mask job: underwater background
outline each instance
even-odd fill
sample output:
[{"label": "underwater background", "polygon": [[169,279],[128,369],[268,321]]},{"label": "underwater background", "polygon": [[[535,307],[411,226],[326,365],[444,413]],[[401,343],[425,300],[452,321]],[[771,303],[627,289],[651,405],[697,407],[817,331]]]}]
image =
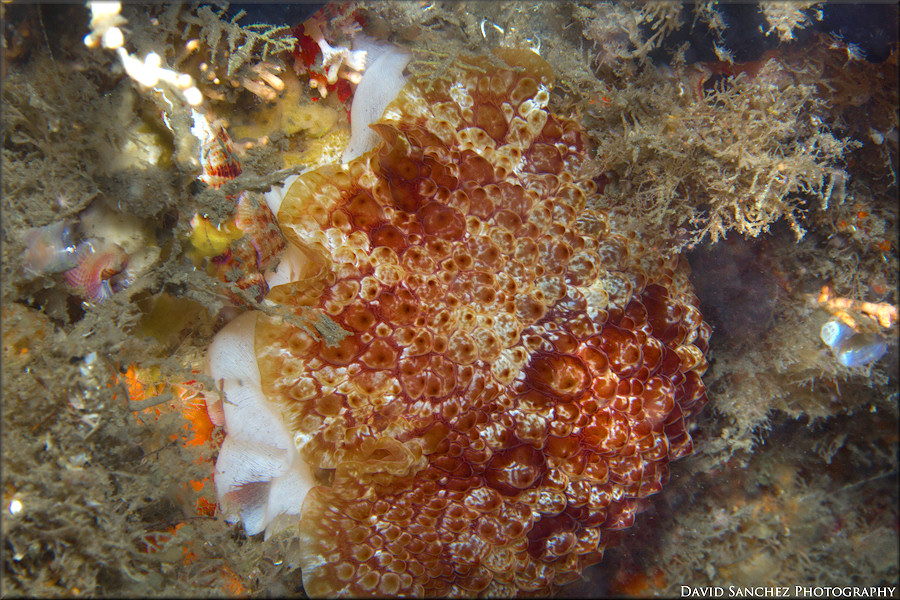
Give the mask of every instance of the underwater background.
[{"label": "underwater background", "polygon": [[[601,561],[557,593],[573,597],[674,595],[685,586],[880,586],[898,581],[898,148],[897,6],[782,2],[735,5],[619,2],[397,2],[281,5],[127,4],[101,24],[85,5],[2,3],[2,433],[2,593],[6,596],[304,596],[296,538],[287,530],[265,540],[221,519],[212,474],[225,431],[208,409],[218,396],[203,363],[213,334],[246,309],[269,310],[262,274],[281,240],[229,198],[242,191],[263,193],[292,175],[339,161],[351,135],[350,110],[360,75],[351,50],[362,35],[390,42],[413,53],[406,70],[412,77],[438,77],[461,55],[483,55],[500,46],[537,51],[556,74],[548,109],[582,124],[588,148],[587,173],[600,191],[596,205],[662,257],[686,260],[703,319],[711,327],[704,378],[708,403],[690,425],[694,453],[671,464],[668,484],[643,502],[632,527],[615,531]],[[136,81],[137,63],[153,53],[173,82]],[[212,133],[192,127],[193,90],[202,96]],[[104,33],[119,26],[125,35],[122,53]]]}]

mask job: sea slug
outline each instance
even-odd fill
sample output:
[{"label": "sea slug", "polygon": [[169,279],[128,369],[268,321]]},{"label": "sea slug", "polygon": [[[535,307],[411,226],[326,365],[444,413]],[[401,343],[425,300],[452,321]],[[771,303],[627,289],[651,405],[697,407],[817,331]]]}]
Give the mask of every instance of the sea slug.
[{"label": "sea slug", "polygon": [[[596,208],[597,185],[580,173],[588,152],[580,124],[548,110],[553,74],[549,65],[533,52],[499,49],[490,57],[462,58],[429,82],[414,77],[372,127],[382,139],[374,149],[348,162],[304,173],[288,188],[276,219],[296,259],[290,282],[272,286],[265,300],[278,310],[245,314],[222,331],[210,352],[211,373],[224,386],[227,437],[219,455],[215,480],[222,509],[230,521],[242,520],[249,535],[288,526],[297,531],[304,589],[311,596],[504,596],[547,593],[578,578],[585,567],[599,561],[613,531],[631,527],[642,499],[660,491],[668,478],[668,463],[692,452],[689,422],[707,401],[702,376],[711,328],[703,321],[684,266],[644,246],[635,232],[617,230],[608,215]],[[320,314],[321,323],[310,327],[310,313]]]}]

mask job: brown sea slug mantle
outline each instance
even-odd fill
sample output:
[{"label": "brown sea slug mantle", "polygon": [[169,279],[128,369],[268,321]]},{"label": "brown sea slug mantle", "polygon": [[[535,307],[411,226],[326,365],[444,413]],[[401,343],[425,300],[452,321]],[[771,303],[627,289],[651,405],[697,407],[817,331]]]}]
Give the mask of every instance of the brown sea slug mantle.
[{"label": "brown sea slug mantle", "polygon": [[265,401],[286,425],[298,457],[316,473],[316,484],[303,499],[299,530],[304,588],[311,595],[448,596],[540,594],[577,579],[584,567],[600,560],[609,532],[631,526],[639,500],[659,491],[668,478],[668,463],[692,452],[687,420],[707,401],[702,376],[709,333],[683,269],[647,249],[629,232],[612,230],[607,215],[590,207],[595,184],[578,173],[587,154],[580,124],[547,111],[552,72],[535,54],[505,49],[496,53],[509,69],[485,58],[463,58],[430,84],[413,79],[374,126],[383,139],[374,150],[349,163],[305,173],[291,186],[276,216],[282,231],[307,261],[298,281],[274,287],[267,297],[289,311],[319,310],[350,334],[331,347],[306,329],[260,314],[255,327],[255,349]]}]

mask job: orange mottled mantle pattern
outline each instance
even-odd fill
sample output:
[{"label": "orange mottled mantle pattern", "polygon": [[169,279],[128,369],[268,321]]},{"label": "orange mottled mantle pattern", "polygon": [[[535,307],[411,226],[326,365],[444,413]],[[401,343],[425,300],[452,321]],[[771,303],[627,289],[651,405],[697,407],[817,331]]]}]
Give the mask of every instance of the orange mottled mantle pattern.
[{"label": "orange mottled mantle pattern", "polygon": [[578,174],[587,152],[579,123],[547,111],[553,74],[548,64],[533,53],[501,49],[491,58],[463,58],[432,82],[412,80],[374,126],[383,139],[373,151],[343,166],[329,166],[305,174],[291,188],[276,218],[288,239],[305,253],[310,265],[300,281],[273,288],[268,298],[299,314],[314,306],[351,334],[333,347],[275,317],[259,317],[256,347],[265,394],[281,408],[301,453],[322,479],[305,500],[299,531],[304,588],[312,596],[350,595],[483,596],[540,595],[577,579],[584,568],[599,561],[612,532],[632,525],[640,500],[660,491],[668,476],[668,463],[693,451],[687,422],[707,402],[702,376],[709,333],[683,268],[644,247],[636,234],[612,229],[607,215],[591,206],[596,184]]}]

